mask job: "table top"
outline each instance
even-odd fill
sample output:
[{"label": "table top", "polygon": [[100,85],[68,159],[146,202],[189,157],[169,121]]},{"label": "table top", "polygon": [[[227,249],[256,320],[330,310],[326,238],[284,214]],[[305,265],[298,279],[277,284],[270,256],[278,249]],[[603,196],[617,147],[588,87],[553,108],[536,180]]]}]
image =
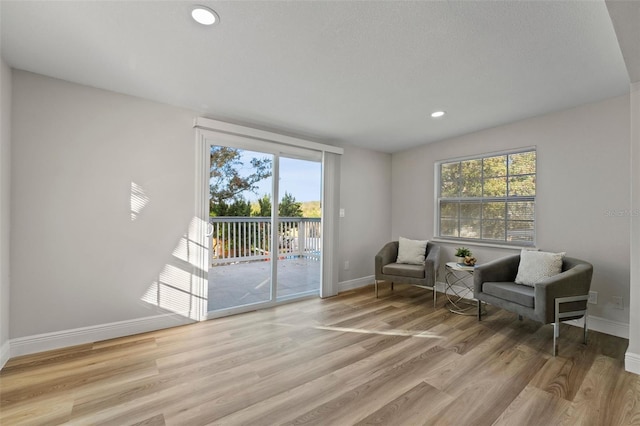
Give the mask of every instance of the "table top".
[{"label": "table top", "polygon": [[447,262],[445,267],[458,271],[462,271],[473,272],[474,270],[474,266],[469,266],[461,264],[454,262]]}]

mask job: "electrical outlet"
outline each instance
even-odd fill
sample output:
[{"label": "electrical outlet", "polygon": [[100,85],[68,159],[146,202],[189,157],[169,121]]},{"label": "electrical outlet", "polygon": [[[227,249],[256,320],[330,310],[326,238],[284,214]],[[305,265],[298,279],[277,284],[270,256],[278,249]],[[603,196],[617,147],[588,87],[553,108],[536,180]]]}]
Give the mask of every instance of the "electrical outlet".
[{"label": "electrical outlet", "polygon": [[343,218],[344,216],[345,218],[345,210],[344,208],[340,208],[339,211],[339,217]]},{"label": "electrical outlet", "polygon": [[611,298],[615,309],[624,310],[623,298],[618,296],[615,296]]},{"label": "electrical outlet", "polygon": [[349,270],[350,266],[350,262],[347,260],[345,261],[344,262],[344,270]]},{"label": "electrical outlet", "polygon": [[589,296],[588,303],[593,304],[597,304],[598,294],[596,291],[589,291]]}]

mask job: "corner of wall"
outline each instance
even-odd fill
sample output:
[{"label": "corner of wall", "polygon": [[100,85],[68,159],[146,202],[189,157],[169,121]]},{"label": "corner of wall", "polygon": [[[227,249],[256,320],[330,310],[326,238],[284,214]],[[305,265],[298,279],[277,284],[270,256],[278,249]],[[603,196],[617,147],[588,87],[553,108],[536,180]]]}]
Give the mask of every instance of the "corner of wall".
[{"label": "corner of wall", "polygon": [[10,209],[11,145],[12,71],[0,54],[0,370],[9,358],[9,344],[10,272],[9,268],[10,260]]}]

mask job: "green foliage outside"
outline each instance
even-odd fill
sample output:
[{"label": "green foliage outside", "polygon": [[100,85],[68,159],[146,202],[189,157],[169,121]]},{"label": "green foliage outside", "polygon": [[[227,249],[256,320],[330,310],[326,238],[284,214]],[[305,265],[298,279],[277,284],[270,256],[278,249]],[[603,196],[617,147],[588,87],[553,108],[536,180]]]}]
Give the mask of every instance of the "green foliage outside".
[{"label": "green foliage outside", "polygon": [[210,154],[211,163],[210,176],[210,215],[215,216],[250,216],[251,206],[241,195],[244,191],[256,191],[258,182],[272,176],[271,162],[269,158],[253,158],[250,162],[252,173],[242,175],[241,170],[244,166],[241,157],[241,150],[232,148],[217,146],[212,146]]},{"label": "green foliage outside", "polygon": [[[534,202],[524,198],[536,196],[536,151],[525,152],[442,164],[440,171],[440,197],[444,199],[440,203],[440,235],[445,236],[502,240],[509,240],[508,235],[522,235],[526,241],[529,232],[532,236],[534,213]],[[463,200],[445,200],[459,197]],[[482,228],[482,236],[478,233]],[[492,197],[495,200],[485,200]],[[523,197],[522,201],[516,198]]]}]

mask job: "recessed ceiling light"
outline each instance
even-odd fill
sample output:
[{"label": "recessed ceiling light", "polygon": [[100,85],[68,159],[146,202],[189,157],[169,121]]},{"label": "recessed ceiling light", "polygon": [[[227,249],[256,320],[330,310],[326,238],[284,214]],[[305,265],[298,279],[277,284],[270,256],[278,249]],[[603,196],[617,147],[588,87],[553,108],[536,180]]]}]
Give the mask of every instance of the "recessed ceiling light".
[{"label": "recessed ceiling light", "polygon": [[191,14],[193,19],[197,22],[203,25],[212,25],[219,21],[219,17],[216,12],[211,9],[207,7],[198,5],[193,7]]},{"label": "recessed ceiling light", "polygon": [[436,111],[431,114],[432,119],[433,118],[438,118],[442,117],[447,113],[444,111]]}]

